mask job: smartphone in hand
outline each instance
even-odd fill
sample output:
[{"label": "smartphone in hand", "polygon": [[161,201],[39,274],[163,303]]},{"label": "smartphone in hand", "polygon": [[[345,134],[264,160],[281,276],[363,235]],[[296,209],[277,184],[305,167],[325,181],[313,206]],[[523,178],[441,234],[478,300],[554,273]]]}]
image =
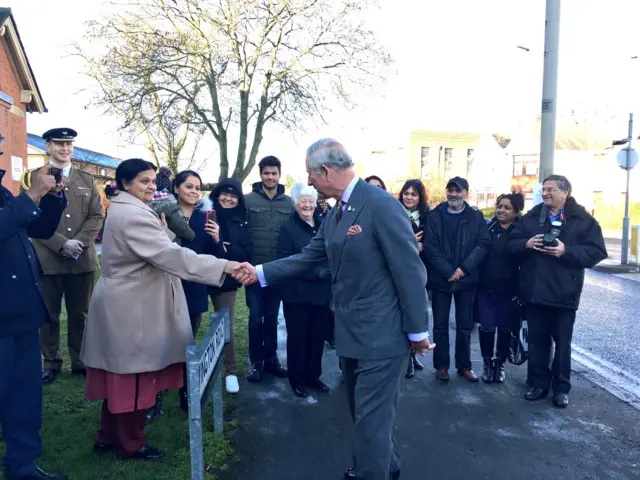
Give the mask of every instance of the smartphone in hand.
[{"label": "smartphone in hand", "polygon": [[49,167],[48,172],[48,174],[53,176],[55,179],[57,184],[60,184],[62,181],[62,177],[63,171],[61,168],[53,167]]},{"label": "smartphone in hand", "polygon": [[214,210],[210,210],[206,211],[206,223],[208,223],[211,221],[216,222],[216,211]]}]

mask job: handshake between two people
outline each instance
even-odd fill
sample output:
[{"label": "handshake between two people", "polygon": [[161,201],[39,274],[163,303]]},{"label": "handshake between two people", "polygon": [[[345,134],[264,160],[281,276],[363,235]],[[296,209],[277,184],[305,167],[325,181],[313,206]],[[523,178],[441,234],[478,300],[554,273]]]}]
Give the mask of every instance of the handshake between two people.
[{"label": "handshake between two people", "polygon": [[[244,285],[251,285],[259,281],[257,274],[256,267],[246,262],[241,263],[232,261],[229,261],[225,268],[225,273],[232,275],[233,278]],[[428,338],[416,342],[411,341],[411,347],[416,353],[423,355],[427,352],[434,349],[436,345],[430,342]]]},{"label": "handshake between two people", "polygon": [[224,272],[232,276],[236,280],[241,283],[245,286],[258,282],[258,278],[256,270],[256,267],[247,262],[240,263],[233,261],[229,261],[226,266]]}]

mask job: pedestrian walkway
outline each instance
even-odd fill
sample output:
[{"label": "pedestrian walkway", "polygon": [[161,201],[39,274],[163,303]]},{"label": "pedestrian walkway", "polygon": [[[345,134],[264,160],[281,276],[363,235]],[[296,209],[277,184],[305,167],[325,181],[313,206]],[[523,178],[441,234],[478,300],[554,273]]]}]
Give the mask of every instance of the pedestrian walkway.
[{"label": "pedestrian walkway", "polygon": [[[640,413],[582,377],[575,375],[570,407],[564,411],[553,407],[550,400],[533,403],[524,401],[526,367],[507,367],[508,381],[503,385],[470,384],[454,374],[448,385],[435,381],[430,355],[423,359],[426,369],[405,383],[397,424],[397,437],[402,457],[402,478],[406,480],[460,480],[475,479],[510,480],[565,479],[596,480],[605,479],[628,480],[640,478]],[[242,384],[236,412],[238,424],[235,440],[238,461],[220,478],[229,480],[339,480],[351,461],[351,426],[344,386],[340,384],[336,353],[328,350],[324,357],[323,378],[334,390],[302,401],[292,395],[287,381],[269,377],[260,384]],[[477,373],[481,366],[476,334],[473,336],[473,362]],[[284,322],[280,321],[280,353],[286,352]]]}]

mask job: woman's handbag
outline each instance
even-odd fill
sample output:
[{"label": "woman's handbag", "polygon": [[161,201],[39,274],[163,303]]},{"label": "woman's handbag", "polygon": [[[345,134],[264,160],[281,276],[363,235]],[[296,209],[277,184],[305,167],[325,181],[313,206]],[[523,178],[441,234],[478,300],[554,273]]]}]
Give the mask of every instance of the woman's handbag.
[{"label": "woman's handbag", "polygon": [[517,322],[511,334],[510,351],[508,359],[509,362],[515,365],[522,365],[528,360],[528,324],[524,314],[525,310],[519,304],[519,314],[517,317]]}]

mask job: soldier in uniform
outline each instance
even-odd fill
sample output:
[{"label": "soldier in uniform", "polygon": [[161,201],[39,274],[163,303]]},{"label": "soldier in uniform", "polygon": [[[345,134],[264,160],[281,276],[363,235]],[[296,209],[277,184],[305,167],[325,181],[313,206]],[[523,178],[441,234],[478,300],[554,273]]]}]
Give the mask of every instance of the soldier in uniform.
[{"label": "soldier in uniform", "polygon": [[[92,175],[74,167],[71,162],[74,142],[77,132],[69,128],[54,128],[42,134],[50,157],[49,166],[60,168],[65,179],[65,193],[68,203],[55,234],[48,240],[33,239],[32,242],[43,268],[43,292],[52,321],[41,328],[40,335],[41,345],[44,358],[42,380],[44,385],[52,383],[60,372],[62,364],[60,349],[60,317],[63,295],[68,319],[68,347],[71,360],[71,370],[73,374],[85,374],[85,368],[79,357],[90,299],[93,289],[95,272],[100,268],[95,242],[103,222],[103,212],[100,194]],[[28,190],[32,173],[28,171],[23,175],[22,188]]]},{"label": "soldier in uniform", "polygon": [[0,422],[6,449],[3,461],[5,472],[4,478],[8,480],[65,480],[67,476],[50,474],[39,469],[33,461],[41,454],[42,446],[40,431],[42,420],[42,392],[40,350],[38,329],[49,317],[41,289],[39,264],[27,236],[46,239],[53,235],[66,205],[65,196],[53,176],[42,169],[34,174],[30,187],[26,192],[15,198],[1,183],[5,170],[0,170],[0,363]]}]

